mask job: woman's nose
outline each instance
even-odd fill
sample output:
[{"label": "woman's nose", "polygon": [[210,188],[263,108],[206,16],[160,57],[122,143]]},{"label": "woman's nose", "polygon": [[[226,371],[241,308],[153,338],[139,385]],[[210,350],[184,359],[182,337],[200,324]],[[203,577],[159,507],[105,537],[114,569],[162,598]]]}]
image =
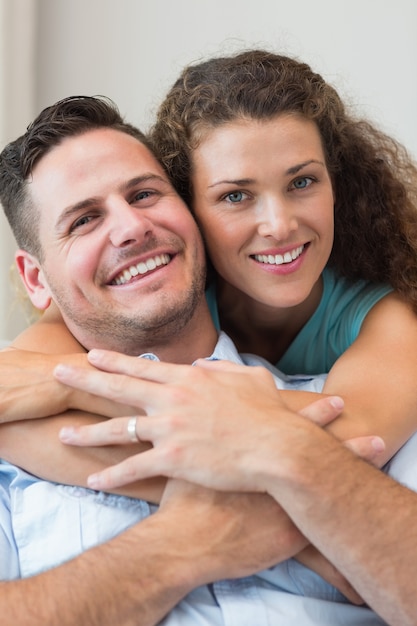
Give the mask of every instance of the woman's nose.
[{"label": "woman's nose", "polygon": [[278,240],[286,240],[292,231],[296,230],[298,223],[291,206],[284,202],[274,198],[264,202],[260,208],[258,218],[258,232],[261,237],[273,237]]}]

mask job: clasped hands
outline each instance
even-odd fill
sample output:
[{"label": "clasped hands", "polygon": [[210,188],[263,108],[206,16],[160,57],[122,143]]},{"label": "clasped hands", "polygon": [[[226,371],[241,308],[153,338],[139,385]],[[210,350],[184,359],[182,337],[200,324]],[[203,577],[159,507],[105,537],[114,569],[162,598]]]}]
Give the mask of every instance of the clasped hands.
[{"label": "clasped hands", "polygon": [[[136,420],[136,434],[140,440],[152,443],[152,448],[90,477],[89,484],[94,489],[114,488],[136,480],[160,475],[183,479],[214,489],[231,491],[265,491],[261,474],[277,464],[277,471],[288,471],[282,467],[283,459],[291,463],[291,449],[298,445],[300,436],[305,437],[305,430],[314,430],[315,425],[325,426],[343,411],[343,400],[338,397],[324,397],[307,405],[296,413],[288,408],[282,399],[271,374],[262,367],[249,367],[226,362],[197,361],[197,366],[177,365],[150,361],[101,350],[91,350],[87,359],[94,368],[88,369],[62,363],[55,368],[54,375],[61,383],[129,407],[141,413]],[[81,446],[96,446],[131,443],[127,417],[119,417],[93,425],[63,428],[60,434],[61,442]],[[372,462],[384,448],[380,437],[361,437],[345,442],[355,453]]]}]

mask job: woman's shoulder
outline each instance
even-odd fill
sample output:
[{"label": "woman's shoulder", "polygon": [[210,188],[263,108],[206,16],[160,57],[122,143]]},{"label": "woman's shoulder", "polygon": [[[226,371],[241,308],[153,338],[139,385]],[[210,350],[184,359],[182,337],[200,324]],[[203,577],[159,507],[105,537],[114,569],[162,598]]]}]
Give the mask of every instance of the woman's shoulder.
[{"label": "woman's shoulder", "polygon": [[332,268],[326,268],[323,274],[323,293],[320,303],[313,315],[301,330],[277,365],[286,373],[295,373],[318,374],[329,372],[334,363],[348,348],[356,339],[366,316],[373,306],[393,290],[389,285],[378,284],[363,280],[351,281],[344,277],[339,275]]},{"label": "woman's shoulder", "polygon": [[365,279],[352,280],[340,275],[330,267],[326,267],[323,273],[323,295],[319,306],[316,312],[320,310],[327,310],[328,314],[334,315],[335,309],[339,308],[338,314],[342,312],[348,304],[360,308],[365,308],[371,306],[380,300],[384,296],[393,291],[393,289],[390,285],[381,283],[374,283]]}]

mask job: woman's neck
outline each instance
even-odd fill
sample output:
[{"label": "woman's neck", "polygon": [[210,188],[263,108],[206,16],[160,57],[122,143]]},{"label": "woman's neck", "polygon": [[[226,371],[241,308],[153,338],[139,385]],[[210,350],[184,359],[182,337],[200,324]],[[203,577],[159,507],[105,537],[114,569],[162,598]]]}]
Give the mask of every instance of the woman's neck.
[{"label": "woman's neck", "polygon": [[320,302],[323,288],[321,279],[313,288],[308,298],[296,306],[284,308],[278,308],[269,306],[252,299],[246,294],[218,278],[217,289],[217,302],[219,314],[220,326],[232,339],[240,352],[252,353],[262,357],[274,364],[279,361],[300,331],[312,316]]}]

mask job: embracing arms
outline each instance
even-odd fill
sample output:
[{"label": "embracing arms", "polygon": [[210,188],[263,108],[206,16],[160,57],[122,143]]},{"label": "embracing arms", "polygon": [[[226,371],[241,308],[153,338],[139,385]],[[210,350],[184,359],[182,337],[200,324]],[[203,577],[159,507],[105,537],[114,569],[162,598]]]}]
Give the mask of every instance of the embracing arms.
[{"label": "embracing arms", "polygon": [[282,552],[285,543],[304,545],[304,540],[292,525],[287,524],[287,532],[282,532],[282,510],[270,497],[257,494],[224,494],[190,485],[181,481],[170,481],[159,511],[109,542],[88,551],[61,566],[29,578],[0,583],[0,607],[4,626],[75,626],[138,626],[155,626],[188,593],[196,587],[219,579],[243,577],[271,566]]},{"label": "embracing arms", "polygon": [[[364,320],[359,336],[347,351],[339,357],[329,374],[324,387],[325,394],[342,396],[346,405],[343,414],[327,428],[342,441],[358,436],[367,435],[378,435],[385,441],[386,451],[378,458],[378,465],[383,465],[417,428],[417,396],[414,391],[417,378],[417,354],[413,347],[417,344],[417,317],[405,303],[395,294],[389,294],[373,307]],[[77,409],[108,416],[120,414],[120,408],[103,403],[101,398],[79,394],[52,379],[53,368],[59,362],[86,363],[86,356],[70,357],[69,353],[83,350],[62,323],[55,310],[45,312],[43,319],[23,333],[13,344],[21,349],[69,355],[59,357],[55,354],[45,357],[39,354],[16,351],[11,353],[0,352],[0,381],[3,386],[0,393],[0,422],[9,421],[61,413],[68,409]],[[298,410],[312,399],[304,396],[302,392],[286,391],[281,395],[293,410]]]},{"label": "embracing arms", "polygon": [[[267,492],[277,500],[308,540],[317,547],[354,586],[368,604],[390,624],[414,625],[417,608],[415,585],[417,574],[417,534],[414,530],[417,513],[417,495],[351,453],[331,435],[303,417],[286,410],[277,413],[276,405],[266,399],[262,413],[256,411],[258,401],[248,402],[248,396],[267,398],[267,378],[261,370],[248,374],[247,368],[232,365],[227,372],[224,364],[203,362],[188,372],[192,379],[187,386],[178,379],[178,368],[167,364],[138,362],[127,357],[98,352],[91,355],[102,369],[120,372],[117,389],[109,390],[107,373],[97,371],[81,377],[76,370],[62,368],[59,373],[61,379],[90,391],[121,397],[133,404],[138,393],[152,411],[152,417],[138,417],[137,433],[140,438],[152,442],[153,448],[95,477],[95,484],[121,482],[128,477],[140,478],[157,474],[179,477],[217,489]],[[107,421],[100,426],[65,432],[65,439],[74,443],[90,445],[126,438],[126,428],[121,428],[117,437]],[[414,479],[413,488],[417,489],[416,436],[405,446],[415,445],[408,453],[407,461],[415,465],[408,472]],[[200,368],[205,370],[204,385],[207,394],[216,400],[202,406],[198,396]],[[182,410],[173,412],[165,409],[179,393],[182,400]],[[234,398],[233,412],[220,399],[232,393]]]}]

